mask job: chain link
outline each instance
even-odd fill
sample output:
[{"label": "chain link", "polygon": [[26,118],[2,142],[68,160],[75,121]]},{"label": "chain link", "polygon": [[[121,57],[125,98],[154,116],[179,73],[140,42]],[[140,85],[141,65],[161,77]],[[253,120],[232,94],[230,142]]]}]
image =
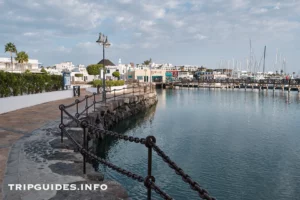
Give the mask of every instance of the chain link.
[{"label": "chain link", "polygon": [[157,186],[156,186],[155,182],[155,178],[152,176],[147,176],[145,179],[144,183],[145,187],[149,189],[150,188],[152,189],[163,198],[166,200],[172,200],[173,198],[168,195],[168,194],[164,192]]},{"label": "chain link", "polygon": [[180,168],[176,165],[176,163],[171,160],[155,143],[152,143],[153,147],[152,147],[155,152],[157,152],[158,155],[168,164],[170,168],[174,169],[177,175],[181,176],[183,181],[189,184],[191,189],[198,192],[199,197],[206,200],[217,200],[213,197],[210,197],[208,193],[205,189],[202,189],[198,183],[192,180],[190,176],[187,174]]},{"label": "chain link", "polygon": [[128,171],[117,166],[101,158],[100,158],[92,153],[89,152],[80,145],[68,132],[63,126],[62,129],[70,140],[74,143],[81,154],[85,155],[90,159],[99,163],[103,164],[116,171],[133,179],[133,180],[137,180],[139,182],[144,182],[144,178],[141,176]]}]

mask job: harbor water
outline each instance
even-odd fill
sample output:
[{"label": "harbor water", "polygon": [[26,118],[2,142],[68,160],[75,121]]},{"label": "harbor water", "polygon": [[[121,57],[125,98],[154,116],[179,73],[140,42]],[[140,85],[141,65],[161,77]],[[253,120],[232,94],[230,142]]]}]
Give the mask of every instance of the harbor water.
[{"label": "harbor water", "polygon": [[[300,199],[300,94],[296,92],[278,91],[238,90],[210,89],[181,89],[179,90],[158,90],[158,104],[148,111],[121,122],[115,127],[114,131],[130,136],[138,137],[155,136],[157,145],[188,174],[213,196],[219,200],[273,200]],[[114,164],[130,171],[146,177],[147,173],[147,149],[144,145],[122,141],[107,139],[101,146],[99,155]],[[153,172],[158,186],[176,200],[199,199],[198,195],[153,151]],[[146,199],[147,190],[142,183],[132,180],[100,165],[98,169],[105,173],[105,178],[116,180],[126,188],[131,198],[135,200]],[[154,199],[161,199],[153,191]]]}]

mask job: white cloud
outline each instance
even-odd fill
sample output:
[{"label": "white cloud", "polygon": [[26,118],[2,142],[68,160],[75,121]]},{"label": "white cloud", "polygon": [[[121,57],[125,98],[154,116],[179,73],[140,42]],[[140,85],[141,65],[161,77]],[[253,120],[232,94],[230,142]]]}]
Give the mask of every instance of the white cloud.
[{"label": "white cloud", "polygon": [[247,0],[232,0],[232,5],[234,9],[238,9],[245,8],[249,5],[249,1]]},{"label": "white cloud", "polygon": [[158,44],[156,43],[145,42],[147,43],[142,43],[141,47],[145,49],[149,49],[158,47]]},{"label": "white cloud", "polygon": [[198,40],[203,40],[207,38],[207,36],[201,34],[197,34],[193,37]]},{"label": "white cloud", "polygon": [[280,3],[277,3],[274,7],[275,10],[279,10],[280,8]]},{"label": "white cloud", "polygon": [[67,48],[64,46],[59,46],[57,50],[64,53],[69,53],[73,50],[71,48]]},{"label": "white cloud", "polygon": [[26,32],[22,34],[25,36],[37,36],[39,34],[36,32]]},{"label": "white cloud", "polygon": [[118,0],[119,3],[126,4],[132,3],[132,0]]},{"label": "white cloud", "polygon": [[183,26],[185,24],[183,20],[176,20],[172,21],[173,25],[177,28],[179,28]]},{"label": "white cloud", "polygon": [[127,50],[132,48],[134,46],[131,44],[119,44],[121,45],[116,45],[117,48]]},{"label": "white cloud", "polygon": [[261,14],[269,12],[268,11],[268,9],[264,8],[251,8],[250,12],[253,14]]},{"label": "white cloud", "polygon": [[140,32],[136,32],[133,34],[137,37],[139,37],[143,34]]},{"label": "white cloud", "polygon": [[75,45],[78,47],[89,48],[97,45],[96,42],[79,42],[79,43]]},{"label": "white cloud", "polygon": [[150,28],[156,24],[154,21],[150,20],[143,20],[141,21],[140,22],[140,28],[139,26],[140,29],[145,31],[149,31],[149,29],[152,29]]}]

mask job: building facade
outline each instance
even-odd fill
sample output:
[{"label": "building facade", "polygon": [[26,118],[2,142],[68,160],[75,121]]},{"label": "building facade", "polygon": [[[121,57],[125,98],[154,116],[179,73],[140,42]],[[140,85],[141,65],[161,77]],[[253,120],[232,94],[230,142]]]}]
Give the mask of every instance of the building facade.
[{"label": "building facade", "polygon": [[62,72],[63,71],[67,71],[71,72],[75,67],[72,62],[68,61],[69,62],[64,62],[57,64],[55,64],[55,67],[57,70]]},{"label": "building facade", "polygon": [[143,69],[136,69],[133,71],[128,72],[128,80],[137,80],[140,82],[146,82],[146,83],[150,82],[150,78],[151,80],[151,82],[157,83],[166,82],[166,70],[156,69],[145,68]]},{"label": "building facade", "polygon": [[13,57],[13,64],[11,64],[11,58],[0,58],[0,70],[2,70],[10,72],[21,73],[26,71],[27,69],[33,72],[38,72],[39,70],[39,64],[38,60],[34,59],[28,59],[28,62],[26,63],[18,63]]}]

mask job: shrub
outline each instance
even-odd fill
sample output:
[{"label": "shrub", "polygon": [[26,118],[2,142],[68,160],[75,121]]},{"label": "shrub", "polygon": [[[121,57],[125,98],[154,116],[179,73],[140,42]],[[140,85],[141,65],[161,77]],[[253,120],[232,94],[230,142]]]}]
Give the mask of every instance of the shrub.
[{"label": "shrub", "polygon": [[75,74],[75,77],[83,77],[83,74]]},{"label": "shrub", "polygon": [[15,96],[26,94],[34,94],[43,92],[56,91],[62,89],[63,83],[63,81],[62,76],[58,75],[38,74],[27,73],[19,74],[0,71],[0,97],[4,97]]},{"label": "shrub", "polygon": [[103,65],[101,64],[92,64],[88,66],[87,67],[86,69],[89,75],[93,75],[95,76],[100,74],[100,69],[104,68],[103,67]]},{"label": "shrub", "polygon": [[[119,86],[121,86],[125,84],[124,80],[108,80],[104,83],[106,83],[106,87]],[[94,80],[92,83],[93,87],[102,86],[103,81],[101,80]]]}]

